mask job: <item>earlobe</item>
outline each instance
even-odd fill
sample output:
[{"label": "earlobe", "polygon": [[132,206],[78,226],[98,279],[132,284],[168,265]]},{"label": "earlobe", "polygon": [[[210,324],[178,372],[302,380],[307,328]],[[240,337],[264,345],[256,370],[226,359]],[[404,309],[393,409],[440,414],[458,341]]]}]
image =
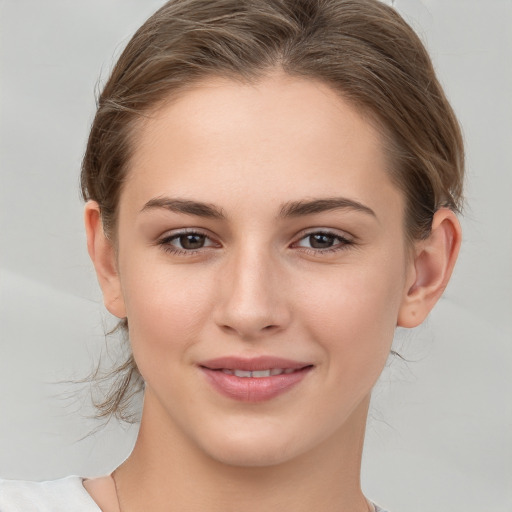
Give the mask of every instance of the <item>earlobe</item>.
[{"label": "earlobe", "polygon": [[117,266],[114,246],[104,233],[99,206],[97,202],[93,201],[87,201],[85,208],[84,217],[87,240],[87,246],[89,255],[94,265],[99,283],[102,290],[105,305],[109,312],[119,318],[126,318],[126,313]]},{"label": "earlobe", "polygon": [[446,208],[441,208],[434,214],[431,233],[427,239],[417,242],[409,281],[404,292],[405,293],[398,316],[397,325],[401,327],[415,327],[422,323],[443,293],[450,279],[458,254],[461,242],[461,229],[460,224],[454,212]]}]

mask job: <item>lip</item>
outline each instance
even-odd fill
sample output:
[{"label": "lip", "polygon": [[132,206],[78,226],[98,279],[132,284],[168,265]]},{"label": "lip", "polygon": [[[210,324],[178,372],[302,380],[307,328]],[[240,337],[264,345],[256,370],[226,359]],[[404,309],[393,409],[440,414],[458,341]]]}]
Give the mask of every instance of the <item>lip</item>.
[{"label": "lip", "polygon": [[[222,395],[235,400],[246,402],[260,402],[272,399],[288,391],[300,383],[314,367],[313,363],[296,361],[270,356],[261,356],[253,358],[244,358],[228,356],[201,362],[198,366],[211,386]],[[221,372],[221,369],[253,371],[259,371],[274,368],[289,369],[296,370],[292,373],[283,374],[267,377],[239,377]]]},{"label": "lip", "polygon": [[307,366],[311,366],[312,362],[302,362],[271,356],[261,356],[249,358],[245,358],[233,356],[227,356],[205,361],[198,364],[201,366],[212,370],[225,369],[236,369],[248,371],[258,371],[273,368],[292,369],[296,370]]}]

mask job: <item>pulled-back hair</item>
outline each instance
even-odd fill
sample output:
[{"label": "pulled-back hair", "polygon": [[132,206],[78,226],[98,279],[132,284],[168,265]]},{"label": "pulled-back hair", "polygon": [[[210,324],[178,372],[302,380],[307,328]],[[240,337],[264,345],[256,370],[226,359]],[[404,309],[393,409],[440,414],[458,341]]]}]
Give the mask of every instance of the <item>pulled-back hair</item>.
[{"label": "pulled-back hair", "polygon": [[[163,102],[207,77],[224,77],[248,83],[255,83],[277,69],[291,76],[323,81],[377,124],[383,136],[390,159],[390,177],[405,196],[405,233],[411,241],[429,236],[433,215],[442,206],[458,211],[461,207],[464,161],[463,142],[458,122],[437,79],[429,55],[417,35],[394,9],[376,0],[171,0],[150,17],[131,39],[117,62],[100,96],[82,165],[81,186],[84,199],[98,201],[105,233],[115,244],[117,210],[131,157],[137,146],[137,129],[141,119],[157,109]],[[124,409],[135,387],[142,382],[131,354],[116,372],[116,382],[102,403],[96,404],[102,416],[115,415],[126,420]]]}]

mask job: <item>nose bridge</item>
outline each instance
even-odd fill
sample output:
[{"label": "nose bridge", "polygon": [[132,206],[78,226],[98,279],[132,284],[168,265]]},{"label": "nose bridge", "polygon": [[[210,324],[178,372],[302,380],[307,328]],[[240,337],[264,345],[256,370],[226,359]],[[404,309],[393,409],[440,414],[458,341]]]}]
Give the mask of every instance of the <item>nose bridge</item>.
[{"label": "nose bridge", "polygon": [[264,244],[258,244],[248,240],[233,251],[226,260],[223,271],[221,289],[222,296],[218,303],[216,320],[221,328],[234,332],[244,338],[253,338],[269,332],[283,329],[289,320],[289,316],[283,295],[279,289],[282,271],[279,260],[269,247]]}]

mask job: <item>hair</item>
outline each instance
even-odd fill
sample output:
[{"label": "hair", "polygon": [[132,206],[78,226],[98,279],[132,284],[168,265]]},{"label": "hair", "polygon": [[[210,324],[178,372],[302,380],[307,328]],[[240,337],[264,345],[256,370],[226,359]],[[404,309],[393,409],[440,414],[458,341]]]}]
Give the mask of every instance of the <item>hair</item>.
[{"label": "hair", "polygon": [[[390,177],[405,196],[405,232],[409,240],[428,238],[434,213],[443,206],[457,211],[461,210],[464,167],[463,141],[459,124],[438,80],[426,49],[414,31],[394,9],[376,0],[172,0],[164,5],[143,24],[131,39],[119,58],[99,97],[82,165],[81,188],[84,200],[94,199],[99,205],[105,234],[115,243],[117,210],[132,155],[136,147],[138,125],[168,99],[207,78],[222,77],[253,84],[277,69],[293,77],[323,81],[377,124],[384,138],[390,161]],[[109,375],[118,377],[103,402],[95,404],[101,417],[114,415],[129,422],[126,412],[133,388],[141,385],[142,379],[131,355]],[[127,329],[127,319],[120,324]]]}]

